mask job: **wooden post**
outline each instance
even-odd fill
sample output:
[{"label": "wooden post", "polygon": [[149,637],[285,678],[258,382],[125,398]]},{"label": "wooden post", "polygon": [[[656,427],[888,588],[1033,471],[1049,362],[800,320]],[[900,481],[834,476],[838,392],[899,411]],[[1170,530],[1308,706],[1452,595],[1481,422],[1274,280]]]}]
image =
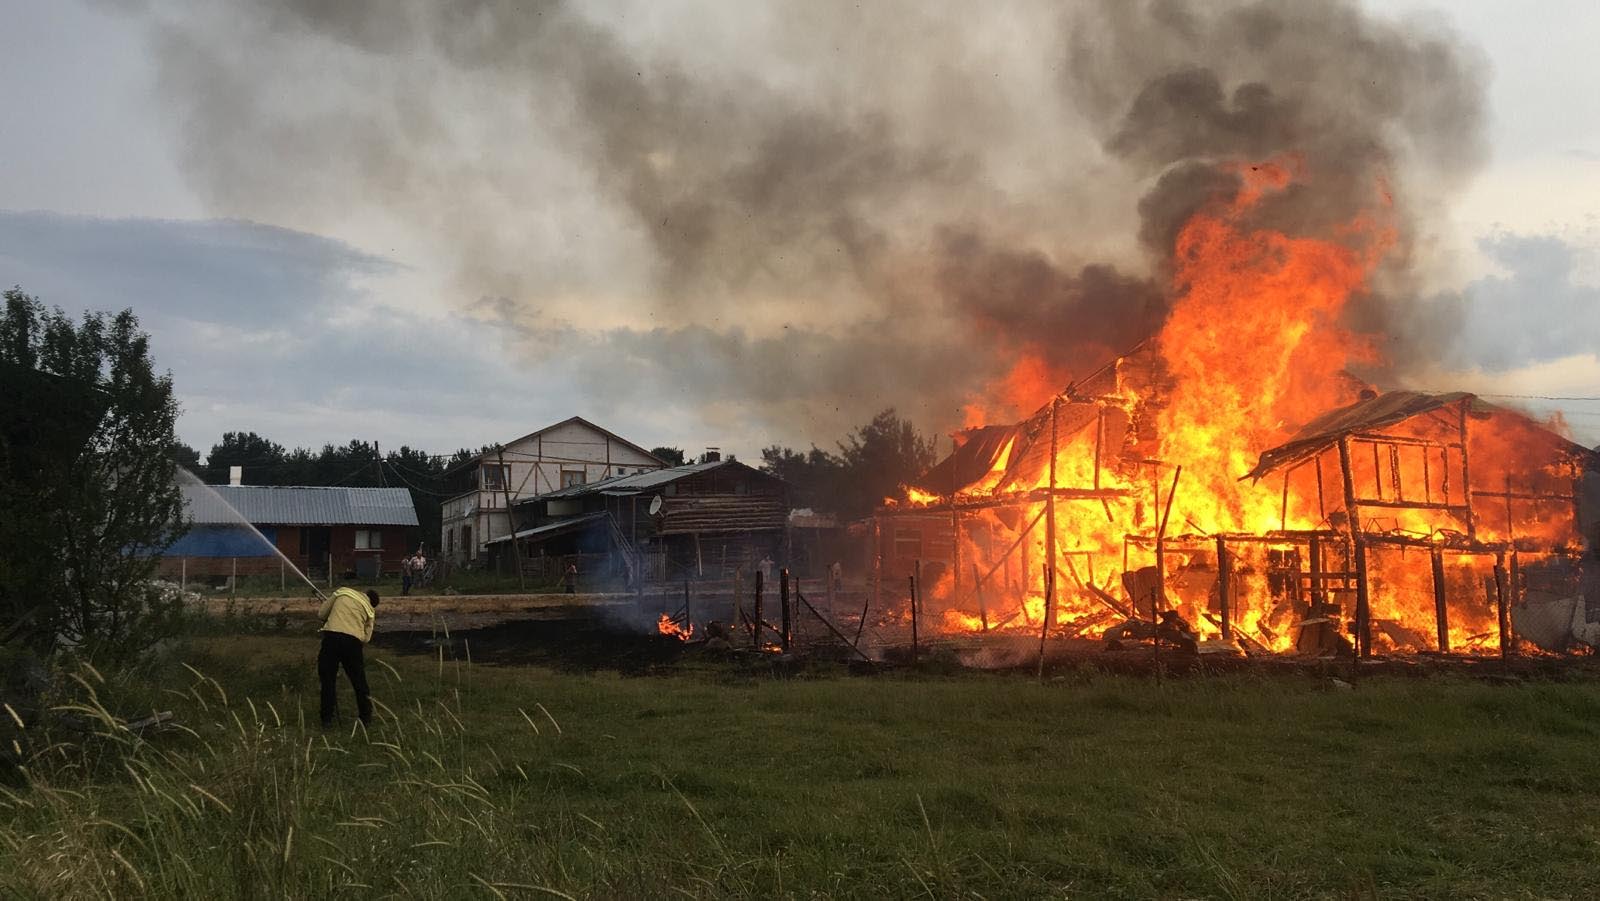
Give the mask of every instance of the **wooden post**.
[{"label": "wooden post", "polygon": [[1506,550],[1497,550],[1494,570],[1495,588],[1495,599],[1497,612],[1499,645],[1502,661],[1510,656],[1512,645],[1511,629],[1509,619],[1508,596],[1508,578],[1506,566]]},{"label": "wooden post", "polygon": [[753,647],[758,650],[762,647],[761,641],[763,589],[764,575],[763,571],[758,568],[755,573],[754,584],[754,621],[752,625],[752,631]]},{"label": "wooden post", "polygon": [[736,567],[732,583],[732,610],[730,614],[730,623],[737,623],[740,614],[742,593],[742,567]]},{"label": "wooden post", "polygon": [[1284,475],[1280,515],[1280,530],[1287,530],[1287,510],[1289,494],[1289,488],[1290,476],[1292,469],[1286,469]]},{"label": "wooden post", "polygon": [[1315,464],[1318,504],[1319,524],[1326,521],[1327,517],[1326,506],[1324,498],[1324,490],[1322,464],[1321,465],[1322,454],[1319,452],[1315,459]]},{"label": "wooden post", "polygon": [[1355,568],[1357,584],[1356,635],[1356,657],[1370,657],[1370,605],[1367,545],[1364,538],[1357,537],[1354,544]]},{"label": "wooden post", "polygon": [[237,557],[231,557],[230,562],[231,569],[230,576],[230,597],[236,596],[237,592]]},{"label": "wooden post", "polygon": [[985,633],[989,630],[989,626],[985,598],[983,592],[981,579],[979,577],[978,566],[975,562],[973,565],[974,584],[976,595],[976,599],[978,604],[982,629]]},{"label": "wooden post", "polygon": [[1352,539],[1357,596],[1357,605],[1355,621],[1354,657],[1359,658],[1370,652],[1369,593],[1366,545],[1362,533],[1353,480],[1353,468],[1351,460],[1350,442],[1347,435],[1339,439],[1339,449],[1345,500],[1347,525]]},{"label": "wooden post", "polygon": [[[1037,667],[1036,677],[1042,680],[1046,643],[1050,627],[1050,619],[1048,613],[1042,618],[1043,622],[1041,629]],[[1050,566],[1046,566],[1043,573],[1046,611],[1050,609],[1053,602],[1053,589],[1055,578],[1055,569]]]},{"label": "wooden post", "polygon": [[780,568],[780,607],[781,623],[780,646],[783,653],[787,654],[790,650],[792,638],[792,617],[790,605],[790,575],[788,567]]},{"label": "wooden post", "polygon": [[[1046,563],[1044,568],[1047,574],[1053,572],[1056,565],[1057,551],[1056,541],[1055,492],[1057,484],[1058,428],[1058,410],[1060,403],[1060,396],[1054,396],[1051,401],[1050,418],[1050,455],[1048,468],[1049,492],[1046,499],[1047,507]],[[1054,623],[1054,603],[1053,594],[1047,583],[1043,620],[1046,634]]]},{"label": "wooden post", "polygon": [[910,588],[912,640],[912,652],[913,664],[917,661],[919,653],[919,629],[920,609],[922,597],[921,592],[922,581],[921,576],[921,562],[920,558],[914,561],[913,574],[911,578]]},{"label": "wooden post", "polygon": [[1459,433],[1462,457],[1462,489],[1468,538],[1475,543],[1477,539],[1475,516],[1472,507],[1472,495],[1470,475],[1470,462],[1468,446],[1468,416],[1470,404],[1472,399],[1470,397],[1462,399],[1459,413]]},{"label": "wooden post", "polygon": [[1313,534],[1309,539],[1310,577],[1310,615],[1318,615],[1318,609],[1326,602],[1324,588],[1324,570],[1321,539]]},{"label": "wooden post", "polygon": [[859,642],[864,630],[864,627],[875,592],[873,594],[869,594],[864,597],[862,612],[860,617],[853,647],[859,647]]},{"label": "wooden post", "polygon": [[1219,603],[1222,635],[1225,640],[1232,640],[1232,632],[1230,616],[1231,608],[1231,561],[1228,556],[1226,537],[1218,536],[1216,540]]},{"label": "wooden post", "polygon": [[[1097,407],[1094,459],[1093,488],[1098,491],[1101,486],[1102,454],[1104,437],[1105,415],[1105,408],[1102,402]],[[1109,523],[1115,521],[1107,499],[1103,496],[1100,500]]]},{"label": "wooden post", "polygon": [[952,542],[951,587],[950,607],[954,608],[959,605],[960,597],[959,583],[962,564],[960,513],[955,503],[954,493],[950,497],[951,509]]},{"label": "wooden post", "polygon": [[[1507,473],[1505,484],[1507,521],[1506,543],[1508,550],[1508,582],[1504,600],[1504,605],[1507,611],[1519,601],[1520,566],[1515,534],[1515,525],[1512,501],[1512,477]],[[1511,634],[1509,645],[1514,648],[1514,632],[1508,612],[1505,616],[1504,631]]]},{"label": "wooden post", "polygon": [[688,632],[692,633],[693,623],[691,600],[691,594],[689,580],[686,579],[684,583],[684,627]]},{"label": "wooden post", "polygon": [[1436,628],[1437,648],[1441,654],[1448,654],[1450,650],[1447,603],[1447,590],[1442,549],[1435,545],[1431,550],[1431,562],[1434,600],[1436,617]]},{"label": "wooden post", "polygon": [[[1156,612],[1160,609],[1166,607],[1165,581],[1164,540],[1177,486],[1183,469],[1181,464],[1176,467],[1173,480],[1160,521],[1156,537],[1156,559],[1157,577],[1156,596],[1153,603],[1152,622],[1156,621]],[[1159,503],[1159,481],[1157,481],[1157,497]]]},{"label": "wooden post", "polygon": [[187,580],[186,576],[187,568],[187,557],[180,557],[180,592],[186,592],[186,588]]},{"label": "wooden post", "polygon": [[333,556],[331,550],[326,554],[327,562],[327,571],[328,587],[332,590],[334,579],[334,574],[332,560]]},{"label": "wooden post", "polygon": [[286,564],[280,556],[280,595],[286,591]]},{"label": "wooden post", "polygon": [[502,491],[510,534],[510,544],[520,590],[526,590],[523,562],[517,535],[517,526],[512,508],[512,502],[509,490],[509,472],[505,467],[502,446],[496,445],[496,451]]}]

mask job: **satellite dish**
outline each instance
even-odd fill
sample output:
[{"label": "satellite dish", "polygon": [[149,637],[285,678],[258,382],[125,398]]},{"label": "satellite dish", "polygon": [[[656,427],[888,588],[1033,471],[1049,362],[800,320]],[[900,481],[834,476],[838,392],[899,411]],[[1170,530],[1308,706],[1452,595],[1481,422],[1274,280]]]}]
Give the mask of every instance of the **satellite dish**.
[{"label": "satellite dish", "polygon": [[660,514],[664,506],[663,498],[659,495],[651,499],[648,509],[648,514],[654,516]]}]

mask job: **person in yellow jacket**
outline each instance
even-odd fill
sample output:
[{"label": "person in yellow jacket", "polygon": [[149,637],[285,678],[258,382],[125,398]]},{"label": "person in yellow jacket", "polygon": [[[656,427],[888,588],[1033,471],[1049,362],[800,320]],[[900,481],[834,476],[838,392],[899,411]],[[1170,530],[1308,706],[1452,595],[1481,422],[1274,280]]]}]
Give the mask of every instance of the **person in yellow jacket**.
[{"label": "person in yellow jacket", "polygon": [[321,692],[320,716],[323,729],[332,728],[337,711],[337,670],[342,666],[354,690],[359,717],[364,724],[371,725],[372,707],[364,666],[363,645],[371,640],[376,609],[381,599],[376,591],[361,592],[350,587],[341,587],[328,596],[320,611],[322,643],[318,658],[318,670]]}]

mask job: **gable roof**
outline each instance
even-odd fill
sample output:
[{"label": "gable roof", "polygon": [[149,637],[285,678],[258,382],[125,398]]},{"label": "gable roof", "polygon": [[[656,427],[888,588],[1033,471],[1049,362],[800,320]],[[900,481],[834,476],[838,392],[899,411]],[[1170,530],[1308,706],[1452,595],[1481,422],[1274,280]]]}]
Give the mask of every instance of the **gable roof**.
[{"label": "gable roof", "polygon": [[1000,457],[1011,446],[1020,429],[1021,425],[992,425],[966,430],[963,443],[914,482],[914,487],[939,495],[948,495],[972,485],[990,474]]},{"label": "gable roof", "polygon": [[382,525],[415,526],[419,524],[409,491],[404,488],[239,486],[179,485],[186,513],[195,525],[238,525],[240,517],[253,524],[298,526],[305,525]]},{"label": "gable roof", "polygon": [[[536,437],[552,430],[571,424],[578,424],[600,433],[611,440],[644,456],[663,467],[667,466],[666,462],[640,446],[580,416],[572,416],[567,419],[548,425],[507,442],[502,446],[510,446]],[[448,471],[453,472],[481,461],[486,455],[481,452]]]},{"label": "gable roof", "polygon": [[[1486,402],[1472,394],[1464,392],[1433,394],[1403,390],[1396,390],[1327,411],[1306,424],[1288,442],[1262,453],[1255,468],[1241,479],[1258,479],[1275,470],[1312,457],[1337,444],[1339,440],[1352,434],[1379,429],[1465,401],[1473,414],[1500,414],[1528,418],[1515,411]],[[1550,436],[1568,452],[1578,456],[1590,456],[1592,451],[1549,431]]]}]

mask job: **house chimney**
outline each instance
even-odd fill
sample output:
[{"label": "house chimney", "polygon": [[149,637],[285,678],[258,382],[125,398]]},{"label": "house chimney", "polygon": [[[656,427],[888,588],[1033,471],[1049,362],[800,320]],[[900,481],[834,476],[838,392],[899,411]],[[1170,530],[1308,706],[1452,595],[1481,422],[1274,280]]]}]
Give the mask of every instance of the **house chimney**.
[{"label": "house chimney", "polygon": [[242,485],[242,466],[235,466],[229,467],[229,486],[238,486]]},{"label": "house chimney", "polygon": [[702,456],[701,463],[719,462],[721,458],[720,448],[714,447],[708,447]]}]

